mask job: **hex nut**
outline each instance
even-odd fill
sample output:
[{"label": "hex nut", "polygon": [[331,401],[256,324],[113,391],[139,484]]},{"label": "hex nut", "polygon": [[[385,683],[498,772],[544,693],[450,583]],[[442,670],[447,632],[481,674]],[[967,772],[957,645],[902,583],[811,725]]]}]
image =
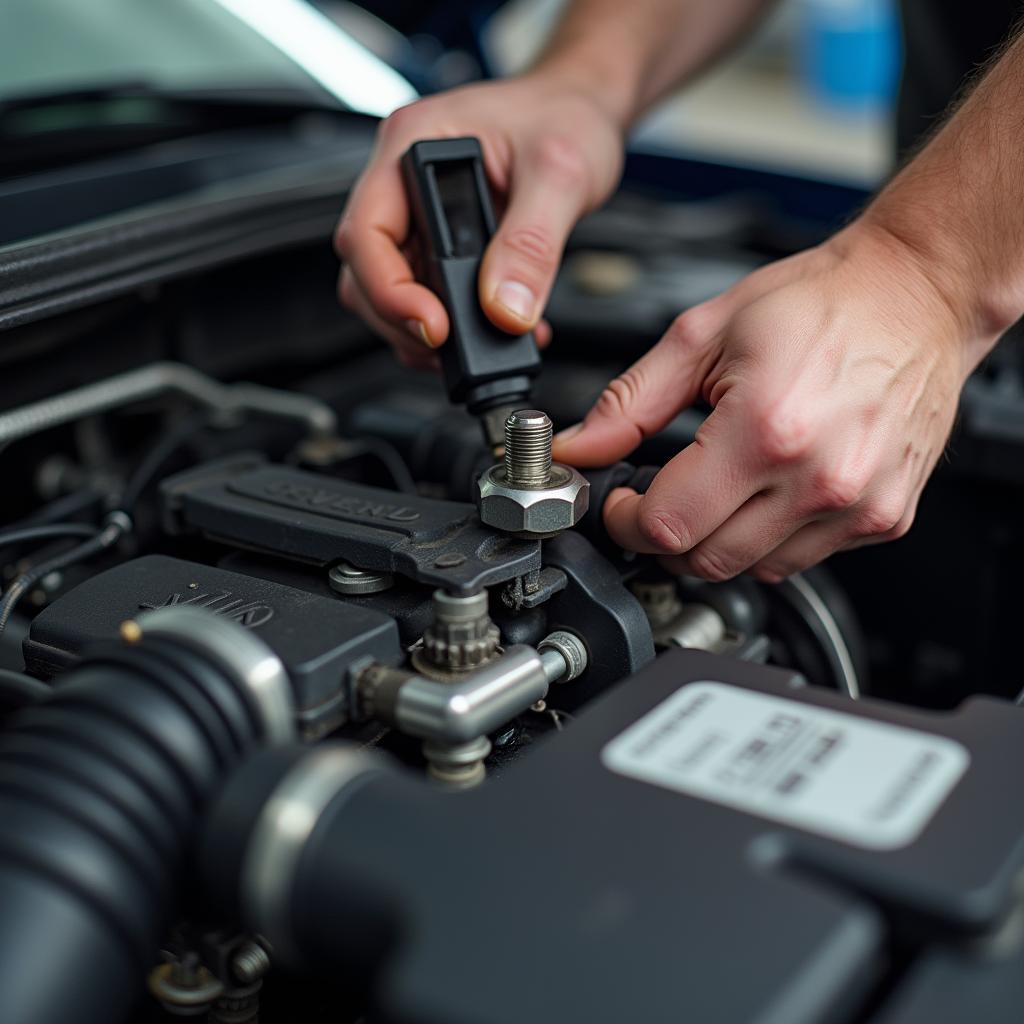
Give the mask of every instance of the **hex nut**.
[{"label": "hex nut", "polygon": [[573,468],[557,464],[553,464],[546,486],[531,488],[510,485],[507,481],[505,467],[499,463],[482,474],[478,482],[478,507],[481,520],[484,524],[505,532],[536,537],[550,536],[577,525],[589,508],[589,482]]}]

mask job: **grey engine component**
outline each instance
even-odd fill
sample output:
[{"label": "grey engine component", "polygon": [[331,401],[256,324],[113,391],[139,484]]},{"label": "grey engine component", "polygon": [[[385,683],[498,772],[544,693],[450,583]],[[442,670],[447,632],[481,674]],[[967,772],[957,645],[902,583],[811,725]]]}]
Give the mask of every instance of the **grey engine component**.
[{"label": "grey engine component", "polygon": [[202,609],[221,620],[237,623],[265,642],[282,661],[292,688],[297,729],[310,740],[325,734],[349,717],[346,683],[354,666],[369,660],[384,664],[398,664],[403,657],[394,619],[372,609],[348,606],[330,598],[208,566],[161,555],[150,555],[123,563],[86,581],[49,606],[34,619],[23,646],[27,669],[39,678],[48,679],[76,664],[97,642],[117,638],[122,623],[150,609],[169,607]]}]

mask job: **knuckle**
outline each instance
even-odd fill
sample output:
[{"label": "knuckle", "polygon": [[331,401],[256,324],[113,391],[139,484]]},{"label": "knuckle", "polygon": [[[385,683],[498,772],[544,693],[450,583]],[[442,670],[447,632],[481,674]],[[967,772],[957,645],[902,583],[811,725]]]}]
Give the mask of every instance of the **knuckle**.
[{"label": "knuckle", "polygon": [[410,103],[396,109],[386,118],[380,124],[379,132],[382,137],[392,137],[410,130],[419,117],[423,109],[423,103]]},{"label": "knuckle", "polygon": [[756,447],[763,458],[771,464],[782,464],[797,461],[807,456],[813,448],[814,434],[810,421],[805,415],[780,405],[775,405],[756,411],[754,418],[754,426],[756,433]]},{"label": "knuckle", "polygon": [[335,234],[335,250],[338,256],[344,261],[348,261],[354,249],[354,232],[352,218],[346,215],[338,224]]},{"label": "knuckle", "polygon": [[552,178],[567,186],[578,186],[585,183],[588,170],[585,158],[578,147],[566,137],[556,134],[547,134],[538,141],[535,155],[538,165],[547,178]]},{"label": "knuckle", "polygon": [[688,557],[691,573],[703,579],[713,582],[722,582],[733,578],[738,572],[728,557],[721,552],[709,547],[697,547]]},{"label": "knuckle", "polygon": [[912,527],[914,522],[915,516],[913,512],[909,512],[900,518],[900,519],[887,534],[887,539],[892,540],[900,539],[908,534]]},{"label": "knuckle", "polygon": [[881,499],[867,503],[858,519],[858,529],[862,536],[873,536],[889,534],[896,528],[903,518],[904,512],[903,506],[890,499],[886,500]]},{"label": "knuckle", "polygon": [[681,554],[687,551],[693,546],[687,530],[677,517],[663,510],[649,509],[642,509],[637,524],[641,535],[645,541],[659,553],[668,554]]},{"label": "knuckle", "polygon": [[700,307],[694,307],[677,316],[670,326],[667,332],[668,339],[677,347],[688,352],[704,348],[708,333]]},{"label": "knuckle", "polygon": [[865,483],[859,476],[847,470],[828,469],[817,475],[812,486],[812,502],[814,511],[838,511],[853,507],[862,496]]},{"label": "knuckle", "polygon": [[504,246],[532,267],[546,272],[556,260],[558,255],[556,246],[547,229],[537,225],[528,225],[510,229],[504,239]]}]

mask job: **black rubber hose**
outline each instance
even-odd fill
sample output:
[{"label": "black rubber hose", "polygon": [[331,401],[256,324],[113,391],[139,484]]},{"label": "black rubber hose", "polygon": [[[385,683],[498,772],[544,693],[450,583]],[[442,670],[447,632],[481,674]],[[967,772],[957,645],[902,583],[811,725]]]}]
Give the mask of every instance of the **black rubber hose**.
[{"label": "black rubber hose", "polygon": [[51,693],[50,685],[23,673],[6,669],[0,669],[0,719],[11,712],[44,699]]},{"label": "black rubber hose", "polygon": [[0,548],[33,541],[80,537],[92,537],[98,533],[98,528],[87,524],[77,523],[51,524],[21,527],[9,530],[0,533]]},{"label": "black rubber hose", "polygon": [[258,704],[241,679],[193,645],[144,633],[138,644],[100,651],[60,681],[47,701],[16,712],[0,736],[0,1020],[8,1024],[116,1024],[128,1015],[152,966],[180,878],[185,853],[204,808],[228,770],[259,742],[264,728]]}]

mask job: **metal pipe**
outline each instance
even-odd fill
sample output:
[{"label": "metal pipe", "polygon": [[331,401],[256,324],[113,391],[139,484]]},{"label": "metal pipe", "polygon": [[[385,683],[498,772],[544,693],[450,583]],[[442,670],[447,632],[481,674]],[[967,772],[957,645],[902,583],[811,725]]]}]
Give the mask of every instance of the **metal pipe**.
[{"label": "metal pipe", "polygon": [[587,653],[582,641],[567,631],[559,631],[541,641],[538,651],[524,644],[511,647],[501,656],[456,682],[439,681],[383,666],[373,666],[362,675],[360,683],[364,714],[391,722],[401,731],[436,744],[464,744],[485,736],[523,712],[547,694],[549,686],[556,681],[574,679],[586,669]]},{"label": "metal pipe", "polygon": [[499,658],[471,674],[466,680],[451,684],[416,676],[410,677],[397,691],[393,712],[395,725],[403,732],[422,738],[449,743],[463,743],[487,734],[517,716],[547,694],[548,678],[540,655],[529,646],[513,646]]},{"label": "metal pipe", "polygon": [[319,400],[302,394],[245,383],[226,385],[186,365],[172,362],[158,362],[44,399],[0,413],[0,448],[14,441],[51,428],[167,393],[177,393],[187,396],[200,405],[222,413],[254,412],[304,422],[312,434],[329,435],[336,431],[337,417],[331,408]]},{"label": "metal pipe", "polygon": [[549,684],[564,678],[568,673],[566,658],[562,651],[550,646],[539,652],[542,666],[546,679]]},{"label": "metal pipe", "polygon": [[726,623],[719,613],[710,606],[698,603],[690,603],[682,606],[677,615],[661,629],[655,632],[656,638],[678,647],[712,651],[716,651],[726,639],[727,631]]}]

